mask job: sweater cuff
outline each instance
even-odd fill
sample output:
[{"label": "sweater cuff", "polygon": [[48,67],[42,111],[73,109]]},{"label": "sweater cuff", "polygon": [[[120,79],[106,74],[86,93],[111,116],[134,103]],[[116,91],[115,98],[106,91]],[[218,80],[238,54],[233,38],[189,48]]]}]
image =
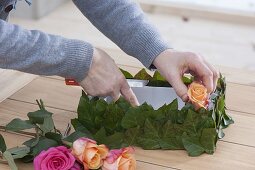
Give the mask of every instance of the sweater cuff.
[{"label": "sweater cuff", "polygon": [[93,52],[94,50],[92,45],[86,42],[77,40],[71,40],[64,43],[63,54],[66,55],[66,61],[62,67],[63,71],[61,75],[62,77],[75,79],[78,82],[80,82],[86,77],[91,65],[93,56]]}]

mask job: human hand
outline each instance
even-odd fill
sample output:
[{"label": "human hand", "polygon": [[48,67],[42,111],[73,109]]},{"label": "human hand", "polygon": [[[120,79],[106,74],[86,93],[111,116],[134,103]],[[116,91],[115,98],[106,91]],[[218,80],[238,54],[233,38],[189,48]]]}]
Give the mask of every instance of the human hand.
[{"label": "human hand", "polygon": [[138,106],[139,104],[137,98],[128,84],[127,81],[124,76],[119,69],[112,58],[106,53],[103,50],[97,49],[95,47],[94,51],[92,64],[88,73],[84,80],[83,80],[79,83],[80,85],[86,92],[87,93],[92,96],[98,96],[102,97],[107,96],[111,96],[115,102],[116,101],[117,101],[121,95],[133,106]]},{"label": "human hand", "polygon": [[178,96],[182,98],[183,101],[188,101],[187,88],[185,85],[182,81],[182,77],[184,73],[190,73],[195,76],[195,79],[203,83],[207,89],[208,93],[210,93],[215,90],[217,84],[218,76],[219,78],[218,73],[214,67],[207,62],[205,60],[203,57],[197,54],[189,52],[181,52],[170,49],[163,51],[158,57],[157,56],[153,63],[161,74],[162,74],[175,90]]}]

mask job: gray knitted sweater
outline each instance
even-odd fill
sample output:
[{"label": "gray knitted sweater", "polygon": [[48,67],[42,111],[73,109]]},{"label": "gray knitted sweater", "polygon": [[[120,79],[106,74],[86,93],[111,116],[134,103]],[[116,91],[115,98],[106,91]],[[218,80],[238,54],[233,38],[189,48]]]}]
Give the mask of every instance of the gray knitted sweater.
[{"label": "gray knitted sweater", "polygon": [[[0,16],[2,20],[0,20],[0,68],[7,69],[12,69],[39,75],[56,75],[68,78],[73,78],[80,82],[85,77],[91,65],[93,53],[93,46],[89,43],[84,41],[72,39],[68,39],[60,36],[47,34],[36,30],[26,30],[19,26],[8,23],[5,20],[12,5],[18,0],[0,0]],[[105,35],[120,47],[125,52],[141,61],[146,67],[150,67],[155,57],[168,48],[167,44],[163,41],[157,30],[151,25],[138,5],[131,0],[73,0],[74,3],[79,9],[91,22],[95,26]]]}]

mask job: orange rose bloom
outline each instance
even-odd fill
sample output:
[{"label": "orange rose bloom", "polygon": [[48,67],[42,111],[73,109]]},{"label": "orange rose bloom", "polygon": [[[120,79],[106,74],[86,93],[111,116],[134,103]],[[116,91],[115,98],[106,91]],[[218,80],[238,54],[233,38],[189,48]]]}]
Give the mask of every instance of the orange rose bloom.
[{"label": "orange rose bloom", "polygon": [[77,140],[73,143],[72,153],[82,164],[83,162],[84,168],[86,170],[93,169],[97,169],[101,167],[103,165],[103,161],[106,157],[109,151],[108,148],[104,145],[97,145],[95,141],[87,138],[81,138]]},{"label": "orange rose bloom", "polygon": [[208,104],[208,97],[210,96],[208,96],[206,87],[200,83],[196,82],[194,82],[190,84],[188,90],[188,96],[190,101],[194,106],[196,110],[197,110],[202,107],[206,109]]}]

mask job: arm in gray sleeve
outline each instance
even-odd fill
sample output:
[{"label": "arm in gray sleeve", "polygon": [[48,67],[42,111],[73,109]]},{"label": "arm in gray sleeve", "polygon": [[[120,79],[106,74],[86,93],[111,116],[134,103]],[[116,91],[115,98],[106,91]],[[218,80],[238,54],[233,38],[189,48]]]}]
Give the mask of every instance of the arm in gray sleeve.
[{"label": "arm in gray sleeve", "polygon": [[90,67],[92,59],[93,52],[93,48],[90,44],[83,41],[78,40],[68,39],[58,36],[54,35],[50,35],[39,31],[33,30],[27,30],[20,27],[16,25],[10,24],[0,19],[0,68],[7,69],[12,69],[34,74],[41,75],[56,75],[61,76],[67,78],[73,78],[80,82],[86,75]]},{"label": "arm in gray sleeve", "polygon": [[123,51],[130,55],[135,57],[143,63],[146,67],[150,67],[153,61],[158,55],[169,47],[163,40],[161,36],[157,30],[146,18],[143,12],[139,6],[131,0],[72,0],[79,9],[91,22],[94,25],[104,34],[120,47]]}]

